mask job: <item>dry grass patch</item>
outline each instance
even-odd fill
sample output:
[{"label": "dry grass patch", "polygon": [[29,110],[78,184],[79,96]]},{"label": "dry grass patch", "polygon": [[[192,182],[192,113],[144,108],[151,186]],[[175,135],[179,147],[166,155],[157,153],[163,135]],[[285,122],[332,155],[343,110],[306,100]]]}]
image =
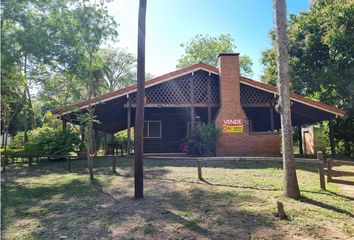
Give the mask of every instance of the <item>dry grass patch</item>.
[{"label": "dry grass patch", "polygon": [[[119,160],[116,174],[111,172],[109,159],[96,162],[95,182],[90,182],[84,167],[85,161],[73,161],[73,173],[65,173],[65,162],[44,162],[31,168],[21,167],[11,167],[2,180],[2,227],[4,239],[57,239],[61,236],[66,236],[70,239],[286,239],[291,238],[300,239],[335,238],[342,239],[354,237],[353,220],[353,199],[346,196],[336,184],[328,184],[327,191],[320,190],[316,167],[306,166],[299,166],[298,175],[303,198],[299,201],[282,198],[282,174],[281,165],[277,163],[251,162],[227,163],[208,163],[203,168],[204,181],[197,181],[197,171],[195,163],[186,161],[145,161],[145,198],[141,200],[132,200],[133,192],[132,163],[129,159]],[[290,221],[279,220],[273,216],[277,201],[283,202]]]}]

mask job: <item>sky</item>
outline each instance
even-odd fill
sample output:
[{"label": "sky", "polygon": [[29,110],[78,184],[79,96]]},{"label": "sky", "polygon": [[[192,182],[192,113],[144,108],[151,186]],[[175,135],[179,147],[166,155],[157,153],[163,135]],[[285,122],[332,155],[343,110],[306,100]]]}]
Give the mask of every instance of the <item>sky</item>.
[{"label": "sky", "polygon": [[[183,55],[184,51],[180,44],[189,40],[197,34],[208,34],[215,37],[221,34],[230,34],[235,41],[237,47],[234,52],[240,52],[240,55],[249,55],[253,62],[253,79],[259,80],[262,73],[263,67],[260,61],[262,51],[270,48],[269,32],[273,27],[273,19],[272,0],[147,0],[146,25],[146,71],[157,76],[176,70],[177,60]],[[113,0],[108,6],[109,13],[113,16],[118,24],[118,42],[111,44],[115,47],[125,48],[130,52],[136,54],[137,50],[138,14],[139,0]],[[287,0],[287,10],[289,14],[296,14],[300,12],[308,10],[310,4],[310,0]]]}]

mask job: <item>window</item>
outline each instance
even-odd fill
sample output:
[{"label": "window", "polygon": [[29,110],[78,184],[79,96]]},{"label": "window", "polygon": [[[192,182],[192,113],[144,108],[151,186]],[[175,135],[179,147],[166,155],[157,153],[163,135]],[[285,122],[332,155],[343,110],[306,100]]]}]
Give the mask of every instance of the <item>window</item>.
[{"label": "window", "polygon": [[144,138],[161,138],[161,121],[145,121],[144,124]]}]

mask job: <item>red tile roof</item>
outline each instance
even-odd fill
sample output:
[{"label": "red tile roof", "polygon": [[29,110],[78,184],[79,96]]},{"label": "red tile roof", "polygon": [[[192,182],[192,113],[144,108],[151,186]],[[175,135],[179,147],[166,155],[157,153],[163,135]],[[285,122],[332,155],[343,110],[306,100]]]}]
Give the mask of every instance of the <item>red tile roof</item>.
[{"label": "red tile roof", "polygon": [[[214,74],[219,75],[218,69],[209,65],[203,63],[199,63],[165,74],[160,76],[152,79],[145,82],[145,87],[150,87],[170,80],[179,77],[199,70],[203,70]],[[89,106],[89,104],[93,105],[126,95],[131,93],[136,92],[137,86],[133,85],[128,87],[112,92],[99,96],[90,100],[88,100],[75,104],[73,107],[77,109],[81,109],[85,108]],[[324,111],[343,117],[346,113],[344,110],[316,101],[309,99],[295,93],[291,93],[290,96],[293,101],[299,102]],[[240,80],[241,83],[258,89],[276,94],[278,94],[277,88],[245,77],[241,77]],[[66,114],[72,111],[62,109],[58,109],[53,111],[54,115],[58,117]]]}]

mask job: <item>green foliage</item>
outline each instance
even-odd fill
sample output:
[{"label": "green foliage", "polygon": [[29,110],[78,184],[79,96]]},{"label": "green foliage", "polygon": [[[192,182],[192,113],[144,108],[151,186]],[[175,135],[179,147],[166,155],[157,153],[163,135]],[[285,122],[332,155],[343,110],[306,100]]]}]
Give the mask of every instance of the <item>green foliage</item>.
[{"label": "green foliage", "polygon": [[[89,94],[87,85],[93,86],[97,83],[96,78],[92,78],[91,74],[102,68],[102,63],[97,53],[100,46],[107,40],[113,39],[117,36],[115,20],[108,13],[104,0],[94,1],[54,0],[50,1],[46,0],[36,1],[25,0],[21,1],[1,1],[2,10],[1,27],[1,60],[2,66],[1,70],[2,82],[6,96],[2,98],[2,125],[6,125],[4,120],[14,112],[23,112],[21,117],[15,115],[10,130],[14,129],[11,133],[21,129],[22,125],[34,114],[30,97],[32,89],[38,89],[38,99],[47,108],[65,107],[77,101],[86,99]],[[29,128],[37,123],[32,121],[27,124]]]},{"label": "green foliage", "polygon": [[[128,138],[127,134],[127,130],[122,130],[124,131],[121,131],[115,134],[114,137],[113,141],[116,143],[121,144],[123,146],[127,146],[127,142]],[[133,135],[134,137],[134,133],[132,130],[131,135],[131,146],[134,146],[134,142]]]},{"label": "green foliage", "polygon": [[213,125],[211,124],[202,123],[197,125],[196,125],[194,134],[188,138],[187,137],[186,143],[189,150],[190,154],[195,155],[209,156],[213,156],[215,153],[215,147],[220,135],[220,130]]},{"label": "green foliage", "polygon": [[128,52],[124,49],[101,49],[99,52],[101,58],[103,62],[104,87],[106,91],[111,92],[133,84],[135,83],[136,79],[136,57],[132,54]]},{"label": "green foliage", "polygon": [[[344,142],[345,149],[339,149],[349,155],[354,141],[353,137],[354,127],[353,121],[354,109],[354,2],[351,0],[326,1],[320,0],[315,0],[312,4],[310,10],[296,15],[291,15],[288,24],[289,54],[289,63],[291,78],[291,86],[292,90],[302,95],[345,109],[348,114],[346,119],[337,119],[334,123],[334,127],[335,137],[338,142]],[[265,67],[262,79],[265,83],[272,85],[276,85],[276,55],[275,46],[274,35],[273,31],[270,35],[273,44],[272,48],[264,52],[261,60]]]},{"label": "green foliage", "polygon": [[[176,68],[182,68],[194,64],[201,62],[216,67],[218,63],[218,58],[219,53],[232,52],[236,49],[235,40],[228,34],[222,34],[217,37],[212,37],[207,34],[203,35],[202,34],[198,34],[186,42],[179,45],[185,49],[185,54],[180,57],[177,64]],[[253,64],[250,58],[246,55],[240,57],[240,67],[241,75],[248,77],[250,77],[253,75],[252,66]]]},{"label": "green foliage", "polygon": [[28,154],[49,155],[66,155],[73,151],[77,151],[80,143],[80,139],[77,133],[69,129],[65,131],[46,126],[34,129],[28,132],[28,142],[25,142],[24,137],[24,132],[20,132],[16,134],[11,143],[8,150],[17,150],[18,153]]}]

